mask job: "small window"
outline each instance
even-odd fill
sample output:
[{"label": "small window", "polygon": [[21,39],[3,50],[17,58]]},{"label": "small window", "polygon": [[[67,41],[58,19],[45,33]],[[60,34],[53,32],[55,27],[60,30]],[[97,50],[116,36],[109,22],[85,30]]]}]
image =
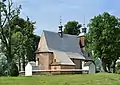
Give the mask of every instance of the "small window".
[{"label": "small window", "polygon": [[58,68],[54,67],[55,70]]},{"label": "small window", "polygon": [[53,62],[56,62],[56,59],[54,59]]},{"label": "small window", "polygon": [[37,61],[39,61],[39,58],[37,58]]}]

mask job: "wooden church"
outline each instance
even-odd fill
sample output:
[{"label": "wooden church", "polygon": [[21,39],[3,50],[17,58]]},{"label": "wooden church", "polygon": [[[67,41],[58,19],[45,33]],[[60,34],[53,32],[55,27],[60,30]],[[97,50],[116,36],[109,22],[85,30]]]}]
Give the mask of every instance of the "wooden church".
[{"label": "wooden church", "polygon": [[74,35],[64,34],[62,30],[62,25],[59,26],[60,32],[57,32],[59,33],[44,30],[42,34],[41,38],[39,42],[38,48],[36,52],[36,62],[38,66],[40,69],[41,70],[50,70],[52,71],[59,70],[63,71],[61,70],[82,70],[83,66],[84,68],[84,63],[89,62],[93,61],[92,60],[90,56],[89,58],[89,56],[85,54],[85,50],[84,48],[85,44],[85,40],[86,28],[84,27],[83,26],[82,31],[79,35],[79,36]]}]

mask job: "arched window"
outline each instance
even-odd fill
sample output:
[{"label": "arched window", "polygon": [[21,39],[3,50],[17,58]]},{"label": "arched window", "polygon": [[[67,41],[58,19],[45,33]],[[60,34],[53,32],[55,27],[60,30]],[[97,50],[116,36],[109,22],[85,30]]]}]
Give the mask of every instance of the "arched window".
[{"label": "arched window", "polygon": [[37,58],[37,61],[39,61],[39,58]]},{"label": "arched window", "polygon": [[56,59],[54,59],[53,62],[56,62]]}]

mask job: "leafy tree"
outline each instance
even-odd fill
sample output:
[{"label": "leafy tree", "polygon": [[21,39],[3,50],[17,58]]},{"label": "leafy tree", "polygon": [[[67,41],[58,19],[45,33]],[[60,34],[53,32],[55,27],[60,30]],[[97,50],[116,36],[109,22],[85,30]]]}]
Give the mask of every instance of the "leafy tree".
[{"label": "leafy tree", "polygon": [[[6,75],[12,75],[10,76],[18,75],[17,73],[18,68],[16,68],[16,62],[18,62],[18,61],[22,60],[23,65],[23,69],[25,69],[25,63],[26,61],[24,60],[32,61],[30,60],[35,60],[35,50],[37,45],[35,44],[37,43],[36,38],[38,38],[38,36],[34,35],[34,32],[33,32],[35,28],[34,26],[35,22],[30,21],[28,17],[26,21],[25,19],[19,17],[19,13],[20,13],[21,6],[20,6],[17,8],[13,9],[12,6],[13,2],[10,0],[5,0],[5,1],[0,1],[0,32],[1,48],[1,52],[6,56],[7,60],[7,67],[6,67],[8,72],[7,72],[8,74]],[[12,69],[11,68],[13,69],[14,67],[14,70],[10,70]],[[20,63],[19,61],[19,65],[20,65]],[[16,72],[14,73],[13,71],[14,71]],[[4,2],[7,1],[9,2]]]},{"label": "leafy tree", "polygon": [[78,35],[80,33],[80,29],[82,25],[80,24],[76,21],[68,21],[70,22],[66,22],[68,23],[64,25],[65,29],[64,27],[64,33],[74,35]]},{"label": "leafy tree", "polygon": [[[107,72],[107,71],[110,72],[110,68],[112,64],[113,66],[112,65],[113,69],[113,72],[115,72],[115,63],[118,58],[120,54],[119,49],[120,51],[120,20],[114,16],[109,14],[110,13],[105,12],[104,13],[97,16],[96,16],[92,19],[91,20],[88,26],[89,26],[89,31],[87,36],[88,42],[87,46],[85,47],[87,48],[89,53],[95,58],[99,58],[98,57],[102,60],[103,69]],[[108,69],[108,70],[106,69],[107,67]]]},{"label": "leafy tree", "polygon": [[[3,48],[2,51],[5,55],[7,58],[8,69],[10,69],[7,71],[10,71],[11,65],[13,58],[13,56],[11,48],[11,33],[10,22],[9,24],[10,20],[11,20],[16,16],[18,16],[20,11],[21,6],[17,8],[13,9],[12,7],[13,3],[11,0],[3,0],[1,1],[0,2],[0,38],[2,43],[1,44]],[[6,33],[5,30],[8,30]],[[10,73],[12,72],[7,72]],[[10,75],[9,73],[8,75]]]},{"label": "leafy tree", "polygon": [[28,20],[25,20],[19,17],[15,17],[10,23],[11,23],[10,25],[12,26],[10,27],[14,29],[10,30],[12,31],[12,51],[15,57],[16,56],[18,59],[15,60],[19,60],[19,63],[22,58],[23,66],[23,70],[25,70],[25,63],[26,61],[24,60],[30,61],[34,61],[35,59],[35,52],[37,48],[38,40],[40,39],[39,36],[35,35],[34,34],[33,32],[35,28],[34,29],[34,25],[35,23],[29,20],[29,18],[26,19]]}]

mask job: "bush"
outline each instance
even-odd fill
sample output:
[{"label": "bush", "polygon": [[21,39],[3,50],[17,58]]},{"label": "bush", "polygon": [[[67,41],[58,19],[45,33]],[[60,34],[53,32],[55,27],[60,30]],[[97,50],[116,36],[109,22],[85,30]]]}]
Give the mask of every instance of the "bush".
[{"label": "bush", "polygon": [[17,63],[12,62],[11,65],[10,72],[10,76],[18,76],[19,74],[18,68],[16,64]]},{"label": "bush", "polygon": [[117,62],[116,64],[116,68],[115,69],[117,74],[120,74],[120,62]]},{"label": "bush", "polygon": [[7,75],[6,70],[6,64],[3,63],[2,65],[0,62],[0,76],[6,76]]},{"label": "bush", "polygon": [[19,74],[18,68],[15,62],[13,62],[10,64],[8,64],[6,56],[5,56],[2,54],[0,54],[0,76],[18,76]]},{"label": "bush", "polygon": [[115,72],[118,74],[120,74],[120,69],[119,69]]},{"label": "bush", "polygon": [[7,66],[8,68],[7,64],[6,57],[1,55],[0,56],[0,76],[6,76],[7,74]]}]

